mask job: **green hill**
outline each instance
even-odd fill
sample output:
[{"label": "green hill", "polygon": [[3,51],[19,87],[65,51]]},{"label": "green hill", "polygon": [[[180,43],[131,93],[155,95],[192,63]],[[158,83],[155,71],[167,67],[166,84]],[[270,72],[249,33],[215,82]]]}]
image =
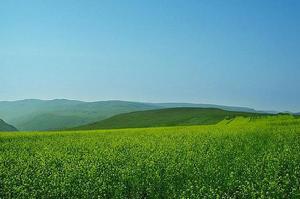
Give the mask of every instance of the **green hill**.
[{"label": "green hill", "polygon": [[[254,109],[245,107],[231,106],[218,105],[212,104],[205,104],[187,103],[157,103],[157,105],[158,105],[165,108],[185,107],[202,108],[215,108],[224,110],[229,111],[245,112],[249,112],[253,113],[256,112],[263,113],[263,111],[258,111]],[[274,112],[272,111],[271,111],[272,113]]]},{"label": "green hill", "polygon": [[145,103],[121,101],[114,100],[110,101],[87,102],[72,100],[61,99],[51,100],[47,100],[27,99],[29,100],[11,101],[0,101],[0,117],[20,130],[25,131],[53,130],[70,128],[96,122],[103,120],[115,115],[137,111],[151,110],[158,109],[180,107],[198,107],[205,108],[209,107],[214,108],[219,108],[231,111],[256,112],[256,110],[242,107],[234,107],[205,104],[175,103]]},{"label": "green hill", "polygon": [[0,131],[6,131],[4,132],[13,131],[19,131],[13,126],[8,124],[1,119],[0,120]]},{"label": "green hill", "polygon": [[20,130],[26,131],[39,130],[51,130],[69,128],[94,122],[105,119],[117,114],[135,111],[146,110],[158,108],[158,106],[144,103],[133,102],[115,101],[86,102],[70,100],[65,100],[25,100],[10,102],[0,102],[0,116],[10,123],[17,127]]},{"label": "green hill", "polygon": [[219,109],[213,108],[171,108],[165,109],[143,111],[128,113],[117,115],[107,119],[94,123],[74,128],[74,129],[79,130],[103,129],[124,128],[152,127],[176,126],[187,125],[202,125],[215,124],[227,118],[229,119],[237,116],[241,116],[250,117],[264,115],[257,113],[239,112],[227,111]]},{"label": "green hill", "polygon": [[78,125],[76,124],[83,125],[89,123],[89,121],[93,121],[89,118],[86,118],[78,116],[66,115],[62,115],[48,113],[37,115],[33,117],[18,125],[22,127],[22,130],[41,131],[54,130],[68,128],[74,127],[74,125]]}]

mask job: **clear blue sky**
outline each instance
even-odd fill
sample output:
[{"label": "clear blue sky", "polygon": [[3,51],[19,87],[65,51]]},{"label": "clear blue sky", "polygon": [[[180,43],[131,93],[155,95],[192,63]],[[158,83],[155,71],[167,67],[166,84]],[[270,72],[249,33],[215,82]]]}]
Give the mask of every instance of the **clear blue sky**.
[{"label": "clear blue sky", "polygon": [[109,0],[105,1],[95,0],[28,0],[24,1],[4,0],[0,2],[0,100],[12,100],[30,98],[50,99],[57,98],[77,99],[90,101],[114,99],[155,102],[193,102],[246,106],[262,109],[300,111],[300,0],[180,0],[153,0],[119,1]]}]

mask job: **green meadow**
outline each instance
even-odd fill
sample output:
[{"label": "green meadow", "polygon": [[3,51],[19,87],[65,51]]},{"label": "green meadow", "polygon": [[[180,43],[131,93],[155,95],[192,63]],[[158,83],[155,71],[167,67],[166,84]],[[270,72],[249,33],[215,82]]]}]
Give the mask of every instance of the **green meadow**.
[{"label": "green meadow", "polygon": [[292,116],[283,115],[281,116],[241,117],[223,120],[215,125],[188,126],[103,130],[42,132],[20,132],[0,133],[0,198],[300,198],[300,119]]}]

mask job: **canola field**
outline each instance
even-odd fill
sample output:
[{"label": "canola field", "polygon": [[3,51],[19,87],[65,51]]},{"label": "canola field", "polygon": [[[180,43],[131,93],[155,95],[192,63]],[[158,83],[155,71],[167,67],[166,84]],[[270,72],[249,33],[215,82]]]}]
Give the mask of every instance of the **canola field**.
[{"label": "canola field", "polygon": [[36,132],[0,133],[0,198],[300,198],[300,120],[291,116],[274,116],[259,118],[238,118],[231,120],[225,120],[216,125],[154,128],[60,132]]}]

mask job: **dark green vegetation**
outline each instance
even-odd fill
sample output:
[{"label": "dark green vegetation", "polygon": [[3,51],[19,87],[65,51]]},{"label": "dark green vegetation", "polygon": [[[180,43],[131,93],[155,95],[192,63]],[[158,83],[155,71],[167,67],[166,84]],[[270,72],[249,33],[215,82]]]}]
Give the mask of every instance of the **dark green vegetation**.
[{"label": "dark green vegetation", "polygon": [[20,130],[24,131],[47,130],[63,129],[75,127],[99,121],[118,114],[136,111],[158,109],[176,107],[201,107],[205,108],[210,107],[219,108],[232,111],[255,112],[255,110],[247,108],[200,104],[174,103],[144,103],[120,101],[110,101],[88,102],[61,99],[53,100],[25,100],[9,102],[0,102],[0,117]]},{"label": "dark green vegetation", "polygon": [[238,116],[250,117],[261,116],[264,114],[241,112],[237,112],[227,111],[219,109],[213,108],[170,108],[168,109],[164,109],[143,111],[128,113],[120,114],[104,120],[95,123],[82,126],[74,128],[74,130],[85,130],[102,129],[125,128],[155,127],[179,126],[196,125],[201,125],[216,124],[226,118],[231,119]]},{"label": "dark green vegetation", "polygon": [[0,198],[300,198],[300,120],[290,116],[278,116],[258,118],[252,118],[238,117],[234,119],[222,121],[216,125],[137,129],[66,132],[0,133]]},{"label": "dark green vegetation", "polygon": [[8,124],[1,119],[0,120],[0,131],[8,131],[6,132],[11,131],[19,131],[13,126]]}]

